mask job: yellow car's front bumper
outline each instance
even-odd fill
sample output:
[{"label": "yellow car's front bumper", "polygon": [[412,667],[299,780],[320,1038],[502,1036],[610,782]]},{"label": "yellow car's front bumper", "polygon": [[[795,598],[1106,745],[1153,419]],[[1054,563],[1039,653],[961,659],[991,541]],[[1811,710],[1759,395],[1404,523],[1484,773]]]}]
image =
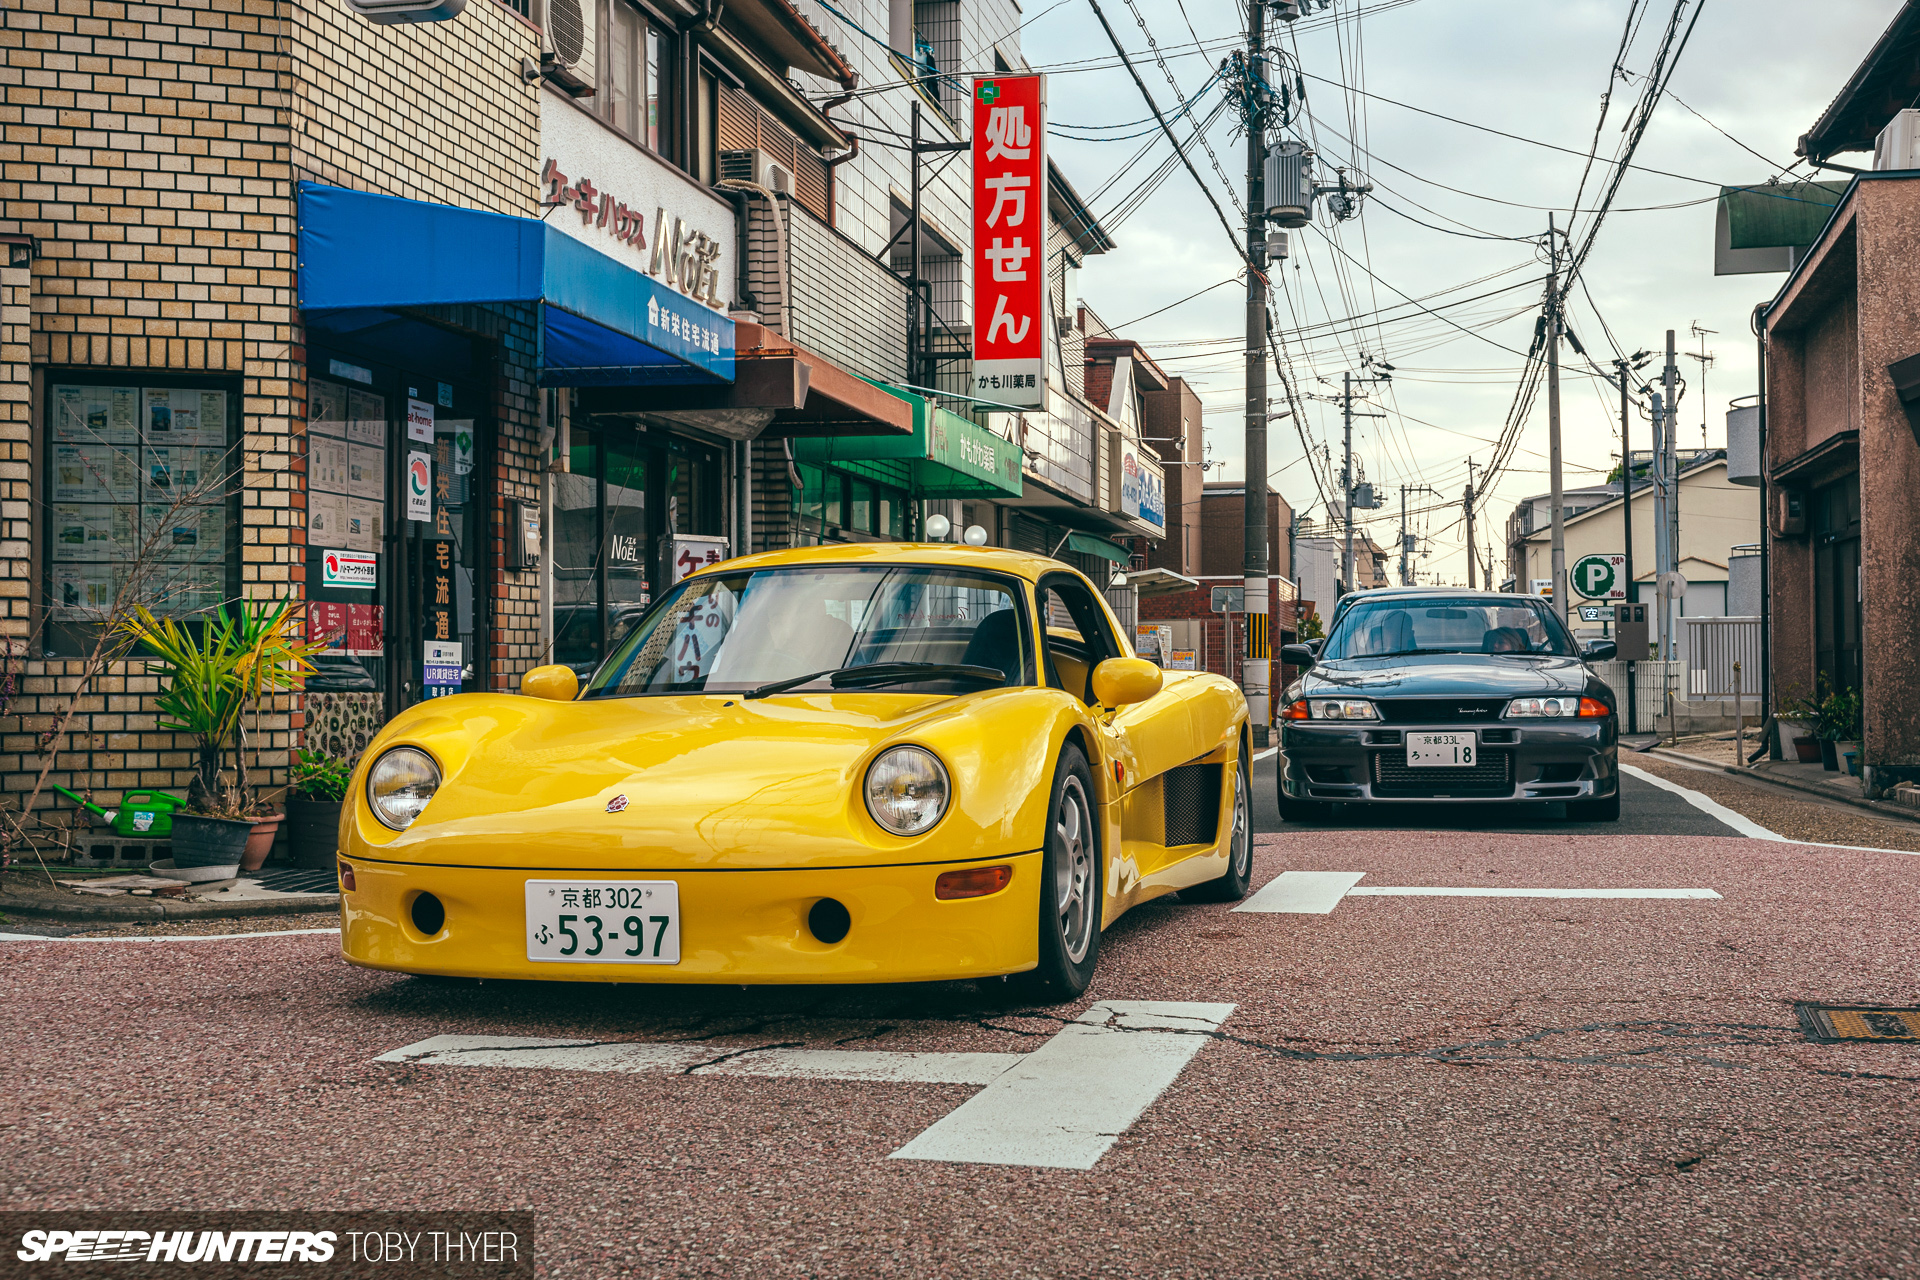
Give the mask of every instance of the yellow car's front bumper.
[{"label": "yellow car's front bumper", "polygon": [[[345,959],[363,967],[412,973],[482,978],[655,983],[862,983],[960,979],[1004,975],[1036,967],[1041,853],[968,863],[801,870],[676,872],[449,867],[349,859],[356,887],[342,894],[342,949]],[[669,879],[678,883],[682,957],[679,964],[557,964],[527,959],[525,883],[576,877],[587,881]],[[1009,864],[1014,870],[1009,886],[989,897],[936,900],[935,879],[945,871]],[[816,940],[808,926],[809,911],[824,897],[844,904],[853,922],[847,936],[833,945]],[[421,934],[411,917],[415,898],[429,892],[444,905],[445,923],[432,937]]]}]

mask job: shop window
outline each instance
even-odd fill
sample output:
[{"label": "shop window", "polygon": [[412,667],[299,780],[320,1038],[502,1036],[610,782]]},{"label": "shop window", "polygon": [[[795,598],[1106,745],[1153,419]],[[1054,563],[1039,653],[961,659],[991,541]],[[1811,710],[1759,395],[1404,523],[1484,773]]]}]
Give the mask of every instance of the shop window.
[{"label": "shop window", "polygon": [[660,150],[664,110],[667,100],[664,74],[671,61],[671,37],[649,23],[639,10],[621,0],[613,0],[608,15],[607,89],[601,110],[605,119],[633,139],[656,151]]},{"label": "shop window", "polygon": [[805,546],[824,541],[846,540],[850,533],[880,538],[901,539],[905,537],[908,500],[906,492],[862,478],[803,464],[798,467],[803,485],[795,508],[799,516],[798,541]]},{"label": "shop window", "polygon": [[554,475],[551,545],[553,589],[554,662],[581,668],[591,667],[602,653],[598,584],[601,539],[600,478],[600,449],[597,434],[577,427],[570,434],[569,471]]},{"label": "shop window", "polygon": [[235,500],[240,484],[241,459],[237,447],[239,392],[237,383],[158,376],[108,380],[50,375],[45,456],[47,651],[67,655],[88,652],[106,624],[138,604],[163,617],[190,618],[213,609],[237,593],[238,525]]}]

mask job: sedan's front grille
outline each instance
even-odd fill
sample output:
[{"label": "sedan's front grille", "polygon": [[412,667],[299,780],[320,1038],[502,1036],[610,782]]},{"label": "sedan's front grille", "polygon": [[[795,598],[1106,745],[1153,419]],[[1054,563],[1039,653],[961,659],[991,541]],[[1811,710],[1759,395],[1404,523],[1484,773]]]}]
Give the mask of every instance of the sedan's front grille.
[{"label": "sedan's front grille", "polygon": [[1403,753],[1387,752],[1374,753],[1371,758],[1374,795],[1386,798],[1509,796],[1513,789],[1513,756],[1511,752],[1482,751],[1474,765],[1467,768],[1409,767]]},{"label": "sedan's front grille", "polygon": [[1481,722],[1498,719],[1504,711],[1506,699],[1502,697],[1489,698],[1432,698],[1375,700],[1382,720],[1388,723],[1424,725]]}]

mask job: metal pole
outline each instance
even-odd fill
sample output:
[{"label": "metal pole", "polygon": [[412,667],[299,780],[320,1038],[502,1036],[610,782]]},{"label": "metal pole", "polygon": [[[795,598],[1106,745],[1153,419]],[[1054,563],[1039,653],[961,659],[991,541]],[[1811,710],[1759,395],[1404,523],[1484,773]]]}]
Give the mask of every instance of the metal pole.
[{"label": "metal pole", "polygon": [[[1266,433],[1268,412],[1266,370],[1267,279],[1264,239],[1264,168],[1267,150],[1265,90],[1250,82],[1247,86],[1249,113],[1247,130],[1248,190],[1247,254],[1249,261],[1246,308],[1246,355],[1244,607],[1247,616],[1243,690],[1247,700],[1254,747],[1265,749],[1269,734],[1270,635]],[[1249,74],[1264,82],[1264,2],[1256,0],[1249,7]]]},{"label": "metal pole", "polygon": [[1547,324],[1548,389],[1552,594],[1556,611],[1568,619],[1570,595],[1566,578],[1561,415],[1559,377],[1560,308],[1558,289],[1558,241],[1554,227],[1554,214],[1549,213],[1549,244],[1551,261],[1547,292],[1548,303]]},{"label": "metal pole", "polygon": [[[1663,372],[1663,385],[1666,391],[1663,479],[1667,497],[1664,513],[1666,529],[1666,570],[1677,573],[1681,568],[1682,558],[1679,542],[1679,490],[1677,436],[1678,421],[1676,396],[1678,379],[1674,330],[1666,331],[1666,362]],[[1662,605],[1663,639],[1662,656],[1670,663],[1678,658],[1675,621],[1676,602],[1669,593]]]},{"label": "metal pole", "polygon": [[1343,561],[1343,576],[1347,591],[1356,590],[1354,575],[1353,527],[1352,428],[1352,405],[1351,372],[1343,374],[1344,387],[1343,392],[1344,450],[1343,457],[1342,481],[1345,527],[1345,543]]},{"label": "metal pole", "polygon": [[[1463,501],[1466,535],[1468,590],[1476,590],[1477,555],[1474,530],[1474,478],[1475,464],[1469,457],[1466,464],[1469,474]],[[1489,581],[1489,589],[1494,585]]]},{"label": "metal pole", "polygon": [[[1627,604],[1633,603],[1636,590],[1634,573],[1633,506],[1633,471],[1630,442],[1630,409],[1628,383],[1632,365],[1625,358],[1614,361],[1620,380],[1621,455],[1623,460],[1623,514],[1625,563],[1623,568]],[[1626,664],[1628,712],[1628,732],[1637,734],[1636,662],[1629,659]]]},{"label": "metal pole", "polygon": [[911,189],[910,267],[909,274],[910,293],[909,304],[910,310],[908,336],[908,368],[918,385],[928,385],[920,379],[921,308],[920,293],[922,221],[920,168],[921,106],[916,95],[911,105],[910,185]]},{"label": "metal pole", "polygon": [[1399,487],[1402,511],[1399,532],[1399,579],[1402,586],[1411,585],[1409,578],[1409,562],[1407,546],[1407,486],[1403,485]]},{"label": "metal pole", "polygon": [[1758,368],[1758,452],[1760,483],[1761,611],[1760,656],[1761,661],[1760,712],[1763,722],[1774,714],[1772,702],[1770,635],[1771,616],[1770,541],[1770,492],[1767,435],[1767,344],[1763,305],[1755,309]]}]

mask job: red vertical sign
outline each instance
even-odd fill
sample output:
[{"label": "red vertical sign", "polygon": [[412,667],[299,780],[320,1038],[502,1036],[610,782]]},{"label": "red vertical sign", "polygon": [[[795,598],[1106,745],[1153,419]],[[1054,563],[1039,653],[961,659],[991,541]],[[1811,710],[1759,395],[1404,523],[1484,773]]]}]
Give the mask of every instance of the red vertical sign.
[{"label": "red vertical sign", "polygon": [[1026,408],[1045,405],[1047,298],[1047,173],[1045,155],[1045,77],[1038,75],[978,77],[973,86],[972,155],[973,166],[974,394],[982,399]]}]

